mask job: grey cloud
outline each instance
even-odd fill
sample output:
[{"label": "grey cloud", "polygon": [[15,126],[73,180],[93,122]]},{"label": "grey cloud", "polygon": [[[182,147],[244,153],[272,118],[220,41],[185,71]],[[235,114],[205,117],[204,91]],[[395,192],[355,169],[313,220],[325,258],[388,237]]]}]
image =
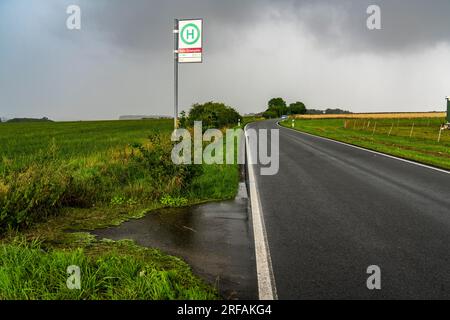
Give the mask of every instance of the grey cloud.
[{"label": "grey cloud", "polygon": [[[449,55],[450,1],[390,0],[318,0],[314,1],[274,0],[67,0],[0,0],[0,116],[48,116],[58,119],[94,119],[115,118],[122,114],[170,114],[172,109],[172,18],[201,17],[205,19],[205,62],[201,65],[184,65],[180,67],[180,103],[185,108],[196,101],[221,100],[237,107],[242,113],[263,110],[268,97],[281,95],[290,100],[302,99],[311,107],[344,107],[359,111],[375,111],[388,108],[396,110],[416,110],[439,109],[442,96],[450,95]],[[65,8],[70,4],[79,4],[82,9],[82,31],[69,32],[65,27]],[[369,31],[366,27],[366,10],[369,4],[379,4],[382,9],[383,31]]]},{"label": "grey cloud", "polygon": [[[325,46],[330,47],[336,46],[345,51],[378,51],[401,52],[408,50],[420,50],[443,42],[450,43],[450,21],[449,17],[450,9],[450,0],[435,0],[431,1],[415,0],[322,0],[318,1],[287,1],[288,11],[293,12],[298,22],[306,27],[309,32],[316,37],[317,41]],[[366,28],[367,15],[366,10],[371,5],[377,5],[381,7],[382,30],[372,31]]]},{"label": "grey cloud", "polygon": [[[380,51],[401,51],[429,46],[442,42],[450,42],[450,20],[448,16],[450,12],[450,0],[435,0],[431,3],[423,0],[314,0],[209,0],[174,1],[138,0],[127,1],[115,0],[111,1],[99,0],[95,1],[78,0],[84,9],[87,26],[94,28],[105,35],[106,39],[117,45],[140,50],[156,50],[170,46],[170,40],[167,36],[172,26],[172,17],[204,17],[210,28],[209,32],[216,36],[209,39],[209,47],[213,52],[225,44],[216,40],[229,35],[230,30],[248,30],[254,32],[253,27],[260,19],[267,18],[261,14],[272,8],[279,13],[271,17],[275,19],[284,20],[294,19],[293,23],[305,27],[309,33],[315,37],[319,43],[326,47],[336,47],[345,51],[371,50]],[[366,28],[366,9],[371,3],[381,6],[383,30],[371,31]]]},{"label": "grey cloud", "polygon": [[218,46],[218,41],[214,40],[226,34],[231,29],[238,26],[241,28],[250,26],[260,9],[265,4],[265,0],[241,1],[237,0],[217,1],[196,0],[192,1],[179,1],[169,0],[165,1],[147,0],[138,0],[126,1],[116,0],[110,1],[100,0],[96,1],[80,0],[80,3],[84,9],[87,26],[102,34],[106,40],[118,46],[134,50],[157,51],[171,49],[172,44],[171,33],[173,26],[173,18],[192,18],[201,17],[205,19],[205,23],[208,27],[207,32],[216,36],[209,38],[209,49],[214,51]]}]

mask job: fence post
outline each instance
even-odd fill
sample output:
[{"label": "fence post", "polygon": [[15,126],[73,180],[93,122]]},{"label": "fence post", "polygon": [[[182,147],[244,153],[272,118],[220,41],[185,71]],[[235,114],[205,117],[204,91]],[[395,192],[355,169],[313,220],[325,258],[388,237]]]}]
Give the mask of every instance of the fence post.
[{"label": "fence post", "polygon": [[388,136],[390,136],[392,132],[394,124],[393,122],[389,132]]},{"label": "fence post", "polygon": [[410,134],[410,139],[412,137],[415,123],[413,122]]},{"label": "fence post", "polygon": [[438,143],[440,143],[442,131],[444,129],[441,127],[440,126],[438,138]]}]

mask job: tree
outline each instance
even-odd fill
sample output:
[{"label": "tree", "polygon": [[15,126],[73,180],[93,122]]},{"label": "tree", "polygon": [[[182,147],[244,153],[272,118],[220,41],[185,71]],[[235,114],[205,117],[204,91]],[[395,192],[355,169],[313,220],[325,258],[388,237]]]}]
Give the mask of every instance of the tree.
[{"label": "tree", "polygon": [[307,109],[307,110],[306,114],[315,115],[324,114],[324,111],[323,110],[311,109]]},{"label": "tree", "polygon": [[212,102],[208,102],[203,104],[194,104],[189,112],[189,116],[182,121],[185,126],[193,126],[195,121],[202,121],[203,129],[216,128],[222,128],[237,125],[238,121],[242,119],[241,115],[233,108],[226,105],[222,103]]},{"label": "tree", "polygon": [[281,98],[272,98],[268,103],[268,109],[264,112],[265,116],[263,115],[266,118],[272,118],[281,117],[281,116],[286,114],[288,110],[286,102]]},{"label": "tree", "polygon": [[268,103],[268,108],[275,107],[286,108],[287,106],[286,101],[285,103],[284,99],[279,97],[280,98],[272,98]]},{"label": "tree", "polygon": [[271,119],[279,117],[278,116],[277,112],[276,112],[273,110],[268,109],[268,110],[263,113],[262,116],[267,119]]},{"label": "tree", "polygon": [[332,109],[329,108],[325,110],[325,114],[351,114],[351,112],[346,110],[338,109],[340,108]]},{"label": "tree", "polygon": [[292,114],[306,114],[307,110],[305,104],[301,102],[294,102],[296,103],[291,103],[289,106],[289,113]]},{"label": "tree", "polygon": [[183,110],[180,114],[179,123],[180,127],[185,128],[187,125],[187,116],[185,111]]}]

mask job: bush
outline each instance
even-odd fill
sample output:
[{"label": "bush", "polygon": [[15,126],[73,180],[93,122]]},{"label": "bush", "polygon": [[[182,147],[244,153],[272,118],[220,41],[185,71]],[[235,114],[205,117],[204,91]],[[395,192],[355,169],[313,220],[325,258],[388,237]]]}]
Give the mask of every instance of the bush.
[{"label": "bush", "polygon": [[276,112],[272,110],[268,110],[264,112],[262,116],[267,119],[271,119],[279,117],[278,116],[277,112]]},{"label": "bush", "polygon": [[145,167],[152,178],[153,181],[157,182],[159,186],[164,186],[161,188],[161,193],[179,193],[182,189],[187,187],[193,179],[202,173],[202,166],[198,165],[180,165],[174,164],[171,157],[171,153],[174,146],[174,143],[170,141],[169,137],[156,133],[149,135],[149,145],[146,147],[137,143],[133,146],[138,152],[133,155],[133,159]]},{"label": "bush", "polygon": [[194,121],[202,121],[203,127],[204,130],[212,128],[220,129],[226,127],[233,127],[237,125],[239,120],[242,120],[242,118],[238,112],[234,109],[222,103],[208,102],[204,104],[194,104],[191,109],[187,118],[183,113],[180,122],[184,127],[191,127],[194,125]]},{"label": "bush", "polygon": [[306,114],[307,110],[305,104],[301,102],[297,102],[290,104],[288,112],[289,113],[293,115],[296,114]]},{"label": "bush", "polygon": [[69,176],[61,169],[43,166],[35,164],[22,171],[14,172],[3,179],[0,183],[3,195],[0,195],[0,229],[25,225],[28,225],[40,218],[44,218],[56,210],[61,207],[64,198],[70,188],[71,180]]},{"label": "bush", "polygon": [[51,152],[46,153],[44,158],[21,169],[13,169],[6,167],[0,177],[0,232],[10,228],[25,228],[36,222],[45,220],[51,215],[58,214],[62,208],[88,208],[98,204],[115,205],[134,205],[140,200],[145,201],[159,201],[162,195],[179,195],[185,191],[193,179],[202,174],[202,166],[196,165],[176,165],[172,162],[171,153],[173,146],[168,135],[156,133],[149,136],[149,142],[148,146],[134,145],[132,155],[123,154],[120,159],[98,159],[89,164],[76,162],[63,164],[51,157]]},{"label": "bush", "polygon": [[285,99],[279,98],[272,98],[268,103],[268,109],[263,113],[263,117],[267,119],[276,118],[280,117],[283,115],[287,114],[288,109],[284,100]]}]

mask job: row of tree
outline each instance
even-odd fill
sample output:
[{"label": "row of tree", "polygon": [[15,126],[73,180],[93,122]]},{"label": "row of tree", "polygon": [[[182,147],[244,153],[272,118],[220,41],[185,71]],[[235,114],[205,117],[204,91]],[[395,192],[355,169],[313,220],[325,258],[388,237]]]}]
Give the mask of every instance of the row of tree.
[{"label": "row of tree", "polygon": [[340,108],[332,109],[329,108],[325,110],[308,109],[306,114],[351,114],[352,112],[346,110],[338,109]]},{"label": "row of tree", "polygon": [[303,102],[296,102],[292,103],[288,106],[285,100],[281,98],[274,98],[268,101],[268,109],[263,113],[263,117],[270,119],[271,118],[278,118],[284,115],[301,114],[307,114],[307,108]]},{"label": "row of tree", "polygon": [[307,109],[303,102],[295,102],[287,105],[286,101],[282,98],[274,98],[269,100],[267,109],[262,115],[263,117],[268,119],[281,117],[285,115],[308,114],[350,114],[351,112],[337,108],[335,109],[318,110],[314,109]]},{"label": "row of tree", "polygon": [[3,122],[13,123],[32,122],[51,122],[53,121],[46,117],[40,118],[18,118],[8,119],[0,117],[0,123]]}]

